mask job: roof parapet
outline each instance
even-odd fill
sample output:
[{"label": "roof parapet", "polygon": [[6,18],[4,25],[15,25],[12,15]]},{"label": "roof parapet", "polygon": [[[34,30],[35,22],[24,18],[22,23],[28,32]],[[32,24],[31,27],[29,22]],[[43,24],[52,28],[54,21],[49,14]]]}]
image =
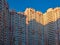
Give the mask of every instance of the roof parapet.
[{"label": "roof parapet", "polygon": [[53,11],[53,8],[50,8],[46,11],[48,12]]}]

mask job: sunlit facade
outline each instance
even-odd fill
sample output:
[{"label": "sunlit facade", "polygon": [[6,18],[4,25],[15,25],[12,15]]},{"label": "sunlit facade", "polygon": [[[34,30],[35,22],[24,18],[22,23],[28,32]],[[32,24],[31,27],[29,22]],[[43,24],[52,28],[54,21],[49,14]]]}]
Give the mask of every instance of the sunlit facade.
[{"label": "sunlit facade", "polygon": [[60,13],[60,8],[56,7],[58,8],[53,8],[55,9],[52,8],[48,9],[46,13],[42,14],[41,12],[37,11],[35,11],[35,10],[31,8],[27,8],[25,12],[26,17],[27,15],[26,21],[27,26],[28,25],[27,31],[28,29],[28,35],[27,33],[28,37],[28,43],[26,44],[31,45],[59,45],[60,41],[59,43],[60,36],[59,31],[60,33],[59,29],[60,31],[60,25],[59,24],[60,20],[60,16],[58,15],[60,15],[59,11]]},{"label": "sunlit facade", "polygon": [[37,11],[35,11],[35,10],[31,8],[27,8],[25,11],[26,19],[26,23],[28,26],[27,25],[27,30],[25,30],[29,33],[27,34],[26,34],[28,39],[27,44],[28,45],[44,45],[44,36],[43,29],[44,31],[43,27],[42,22],[43,24],[43,14],[41,12]]},{"label": "sunlit facade", "polygon": [[0,0],[0,45],[60,45],[60,7],[54,8],[55,9],[51,8],[49,9],[43,14],[42,12],[34,10],[33,8],[28,8],[24,11],[26,12],[17,12],[14,10],[9,10],[9,7],[7,2],[5,1],[7,0]]}]

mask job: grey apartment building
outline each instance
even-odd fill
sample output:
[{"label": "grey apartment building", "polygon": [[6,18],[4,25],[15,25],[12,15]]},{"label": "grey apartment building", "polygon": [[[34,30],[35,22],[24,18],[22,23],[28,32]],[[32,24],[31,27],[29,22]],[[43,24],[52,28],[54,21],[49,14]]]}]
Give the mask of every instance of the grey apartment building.
[{"label": "grey apartment building", "polygon": [[[9,21],[10,17],[9,12],[9,7],[7,2],[5,1],[7,0],[0,0],[0,45],[9,45],[9,26],[10,28],[9,24],[10,20]],[[8,43],[7,44],[7,42],[8,42]]]},{"label": "grey apartment building", "polygon": [[9,36],[11,36],[10,40],[10,44],[13,45],[26,45],[25,41],[26,43],[26,22],[25,24],[26,20],[26,16],[21,12],[15,12],[13,9],[10,13],[11,17],[10,15],[11,19],[11,32],[10,30],[11,35]]}]

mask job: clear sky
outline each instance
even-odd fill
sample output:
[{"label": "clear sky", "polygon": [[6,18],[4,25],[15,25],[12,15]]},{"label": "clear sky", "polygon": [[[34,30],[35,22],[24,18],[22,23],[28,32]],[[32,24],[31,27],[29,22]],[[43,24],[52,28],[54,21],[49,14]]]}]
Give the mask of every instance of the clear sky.
[{"label": "clear sky", "polygon": [[11,9],[15,9],[17,12],[21,11],[22,12],[27,8],[34,8],[36,10],[44,12],[49,8],[51,8],[60,7],[60,0],[7,0],[9,4],[9,8]]}]

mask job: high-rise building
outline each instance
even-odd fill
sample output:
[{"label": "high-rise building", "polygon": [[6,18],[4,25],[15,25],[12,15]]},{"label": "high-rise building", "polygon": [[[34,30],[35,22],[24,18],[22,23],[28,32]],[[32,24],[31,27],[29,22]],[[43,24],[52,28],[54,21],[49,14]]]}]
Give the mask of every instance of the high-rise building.
[{"label": "high-rise building", "polygon": [[[15,39],[14,34],[15,30],[14,26],[15,28],[15,15],[17,15],[15,11],[13,10],[11,11],[10,12],[10,45],[15,45]],[[17,27],[17,26],[16,25],[16,27]]]},{"label": "high-rise building", "polygon": [[9,7],[7,1],[5,0],[0,0],[0,45],[60,45],[60,6],[58,9],[58,7],[53,9],[53,8],[48,9],[44,14],[41,12],[35,10],[31,8],[28,8],[24,11],[26,12],[16,12],[15,10],[9,11]]},{"label": "high-rise building", "polygon": [[60,43],[60,6],[59,8],[55,8],[54,10],[57,20],[57,25],[56,36],[56,45],[59,45]]},{"label": "high-rise building", "polygon": [[[26,11],[24,12],[27,17],[26,19],[26,23],[28,26],[27,26],[27,30],[26,31],[28,31],[26,32],[28,36],[27,37],[28,39],[27,45],[59,45],[60,42],[59,42],[60,40],[59,40],[60,39],[60,36],[59,36],[60,34],[59,33],[60,31],[59,30],[60,30],[59,26],[60,27],[59,22],[60,22],[60,16],[59,15],[60,15],[60,8],[55,8],[53,9],[51,8],[47,10],[47,12],[43,14],[41,12],[37,11],[34,10],[34,9],[31,8],[27,8]],[[28,33],[27,32],[28,32]]]},{"label": "high-rise building", "polygon": [[[0,45],[9,45],[9,21],[10,23],[9,16],[10,16],[9,13],[9,8],[7,3],[6,0],[0,0]],[[7,44],[7,42],[8,42],[8,43]]]},{"label": "high-rise building", "polygon": [[11,33],[10,38],[11,36],[10,41],[11,39],[10,44],[13,45],[26,45],[26,31],[25,33],[26,29],[26,17],[23,13],[19,12],[18,13],[14,11],[12,11],[10,12],[11,18]]},{"label": "high-rise building", "polygon": [[59,15],[59,11],[60,9],[58,8],[53,8],[55,9],[49,8],[51,9],[48,9],[46,13],[44,15],[45,18],[44,19],[45,26],[44,27],[44,32],[45,42],[44,40],[45,44],[46,45],[59,45],[59,40],[58,42],[59,38],[59,27],[60,27],[58,23],[60,19],[58,18],[60,18]]},{"label": "high-rise building", "polygon": [[[24,13],[20,12],[16,13],[18,14],[20,18],[18,19],[20,19],[18,25],[19,23],[18,27],[19,31],[18,30],[19,34],[18,36],[21,37],[22,41],[19,42],[19,45],[22,45],[20,44],[25,45],[26,45],[26,15],[25,17]],[[20,35],[22,36],[19,36]],[[20,38],[19,37],[19,39],[20,39]]]},{"label": "high-rise building", "polygon": [[47,16],[46,19],[48,23],[44,26],[48,28],[44,31],[47,31],[47,36],[46,34],[47,38],[47,42],[48,44],[46,45],[56,45],[56,41],[55,36],[56,38],[56,33],[55,33],[57,29],[57,22],[55,22],[55,17],[54,10],[52,9],[48,9],[48,11],[46,13]]},{"label": "high-rise building", "polygon": [[[44,23],[42,22],[43,20],[43,16],[41,12],[37,11],[35,11],[35,10],[31,8],[27,8],[25,12],[26,18],[26,23],[28,26],[26,27],[28,27],[26,31],[27,35],[26,33],[27,37],[28,37],[27,45],[42,45],[43,43],[43,34],[42,36],[43,32],[43,25],[40,23]],[[27,33],[27,32],[28,32],[29,33]]]}]

